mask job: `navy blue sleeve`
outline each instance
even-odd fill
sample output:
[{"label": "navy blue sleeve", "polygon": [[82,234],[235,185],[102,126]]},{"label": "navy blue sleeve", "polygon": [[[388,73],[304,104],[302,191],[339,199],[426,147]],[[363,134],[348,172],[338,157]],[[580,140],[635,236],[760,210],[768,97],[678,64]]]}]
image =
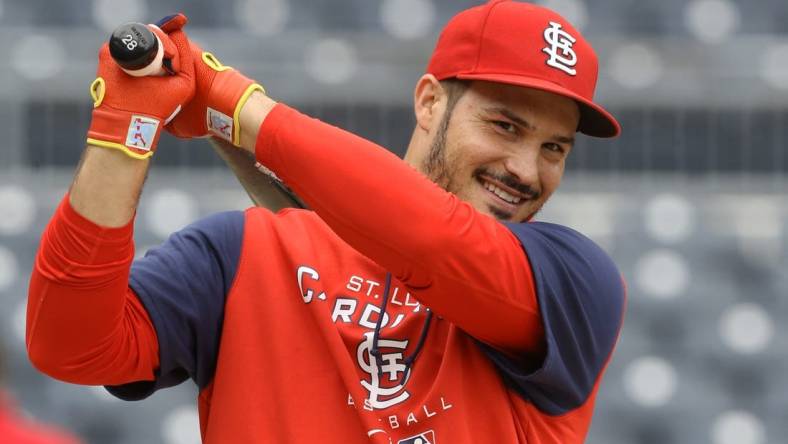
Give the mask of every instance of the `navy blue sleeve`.
[{"label": "navy blue sleeve", "polygon": [[482,347],[497,367],[507,383],[523,397],[548,415],[560,415],[580,407],[589,397],[613,350],[623,319],[625,304],[625,290],[622,277],[610,257],[592,241],[574,230],[558,225],[546,223],[508,224],[523,246],[531,266],[539,305],[545,331],[546,354],[540,368],[535,371],[521,367],[513,359],[487,346]]},{"label": "navy blue sleeve", "polygon": [[110,393],[122,399],[135,400],[146,398],[159,389],[176,385],[190,378],[202,389],[212,380],[217,356],[226,298],[235,278],[243,240],[244,214],[238,211],[219,213],[200,220],[175,233],[162,245],[147,252],[144,257],[135,261],[132,265],[129,285],[141,301],[149,315],[157,334],[160,360],[155,381],[143,381],[106,388]]}]

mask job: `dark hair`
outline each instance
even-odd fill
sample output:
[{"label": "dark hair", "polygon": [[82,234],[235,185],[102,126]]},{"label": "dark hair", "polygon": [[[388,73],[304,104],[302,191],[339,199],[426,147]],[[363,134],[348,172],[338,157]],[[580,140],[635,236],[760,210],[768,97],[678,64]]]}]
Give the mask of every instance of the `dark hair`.
[{"label": "dark hair", "polygon": [[451,114],[457,102],[469,88],[471,84],[471,81],[454,78],[450,78],[439,81],[441,85],[446,92],[448,101],[446,111],[448,116]]}]

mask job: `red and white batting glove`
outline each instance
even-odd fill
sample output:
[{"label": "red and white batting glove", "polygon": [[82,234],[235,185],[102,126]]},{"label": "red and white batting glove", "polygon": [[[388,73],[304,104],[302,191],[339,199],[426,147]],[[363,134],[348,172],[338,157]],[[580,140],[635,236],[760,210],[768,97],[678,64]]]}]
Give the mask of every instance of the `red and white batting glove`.
[{"label": "red and white batting glove", "polygon": [[158,26],[149,26],[163,44],[165,62],[172,75],[133,77],[124,72],[110,55],[108,44],[104,44],[100,50],[97,77],[91,85],[90,90],[94,103],[91,123],[87,136],[87,143],[94,146],[117,149],[136,159],[144,159],[152,156],[156,148],[162,128],[169,123],[195,94],[195,72],[188,38],[182,30],[187,21],[185,15],[177,14],[164,19]]},{"label": "red and white batting glove", "polygon": [[192,100],[165,129],[177,137],[187,138],[213,136],[220,137],[237,146],[240,146],[240,134],[239,115],[243,106],[254,91],[266,92],[262,86],[233,68],[222,64],[213,54],[206,52],[195,43],[190,42],[195,67],[196,85],[196,94]]}]

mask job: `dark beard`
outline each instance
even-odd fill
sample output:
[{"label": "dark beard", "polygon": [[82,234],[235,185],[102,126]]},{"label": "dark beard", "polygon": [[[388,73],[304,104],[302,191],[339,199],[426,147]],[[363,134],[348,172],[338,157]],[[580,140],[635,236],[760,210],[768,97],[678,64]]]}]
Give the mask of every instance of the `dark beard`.
[{"label": "dark beard", "polygon": [[[453,177],[451,173],[446,153],[446,145],[447,133],[453,109],[450,109],[442,118],[426,159],[423,162],[422,169],[431,180],[446,191],[456,194],[453,188]],[[538,200],[541,196],[541,192],[521,183],[518,179],[510,174],[496,174],[483,167],[477,169],[472,173],[475,180],[480,181],[480,176],[485,175],[495,179],[525,195],[528,200]],[[512,221],[513,215],[490,205],[489,210],[499,221]],[[532,219],[542,208],[541,204],[535,211],[524,220],[518,220],[512,222],[522,222]]]},{"label": "dark beard", "polygon": [[445,145],[446,147],[446,136],[451,118],[451,109],[443,116],[427,157],[423,163],[423,170],[431,180],[444,189],[450,192],[452,191],[451,187],[452,183],[451,177],[447,163]]}]

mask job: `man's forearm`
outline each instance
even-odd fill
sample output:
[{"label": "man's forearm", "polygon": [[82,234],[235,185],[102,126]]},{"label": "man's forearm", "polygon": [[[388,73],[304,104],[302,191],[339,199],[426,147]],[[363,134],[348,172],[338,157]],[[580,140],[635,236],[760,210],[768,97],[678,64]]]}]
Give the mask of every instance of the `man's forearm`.
[{"label": "man's forearm", "polygon": [[134,251],[131,220],[134,216],[149,162],[132,158],[118,150],[88,146],[83,155],[67,201],[61,204],[44,232],[30,279],[27,326],[27,347],[31,362],[42,371],[54,377],[71,382],[90,384],[116,384],[133,380],[150,379],[157,363],[155,331],[140,304],[128,288],[128,274]]},{"label": "man's forearm", "polygon": [[274,100],[260,92],[254,92],[243,106],[240,115],[240,120],[241,134],[240,136],[241,148],[255,155],[255,149],[259,128],[266,117],[276,104]]},{"label": "man's forearm", "polygon": [[149,160],[134,159],[118,150],[87,146],[70,190],[70,204],[78,213],[98,225],[106,227],[120,227],[126,225],[135,214],[140,194],[149,166]]}]

